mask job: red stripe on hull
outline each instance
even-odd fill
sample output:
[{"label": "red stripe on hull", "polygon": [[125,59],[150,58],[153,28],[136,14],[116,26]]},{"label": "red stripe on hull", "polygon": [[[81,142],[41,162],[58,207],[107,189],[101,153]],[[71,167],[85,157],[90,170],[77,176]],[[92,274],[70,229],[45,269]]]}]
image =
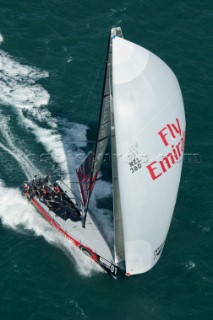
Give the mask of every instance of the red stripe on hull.
[{"label": "red stripe on hull", "polygon": [[73,244],[80,249],[80,250],[85,251],[90,254],[90,258],[96,262],[98,262],[98,258],[97,254],[87,247],[82,244],[62,229],[48,214],[37,201],[34,198],[30,200],[37,209],[50,224],[67,238],[72,241]]}]

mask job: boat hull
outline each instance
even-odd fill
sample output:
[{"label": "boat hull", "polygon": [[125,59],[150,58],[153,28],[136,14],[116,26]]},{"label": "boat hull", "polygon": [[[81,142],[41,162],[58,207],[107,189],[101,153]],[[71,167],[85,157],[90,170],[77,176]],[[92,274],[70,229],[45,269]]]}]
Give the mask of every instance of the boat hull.
[{"label": "boat hull", "polygon": [[63,229],[48,213],[43,206],[41,206],[36,197],[32,198],[28,196],[29,201],[30,201],[40,214],[59,232],[64,235],[67,239],[71,241],[74,246],[75,246],[85,254],[88,256],[95,262],[104,270],[114,278],[116,278],[117,277],[118,267],[99,255],[90,248],[82,243],[76,239],[70,234]]}]

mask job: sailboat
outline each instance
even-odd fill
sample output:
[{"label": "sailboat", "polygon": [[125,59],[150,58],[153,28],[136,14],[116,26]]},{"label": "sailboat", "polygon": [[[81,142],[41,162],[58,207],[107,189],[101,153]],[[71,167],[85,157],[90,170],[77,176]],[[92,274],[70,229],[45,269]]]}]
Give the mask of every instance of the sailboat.
[{"label": "sailboat", "polygon": [[[161,256],[174,211],[182,169],[185,134],[185,119],[182,95],[177,79],[169,67],[159,57],[142,47],[124,39],[121,27],[111,29],[108,42],[105,71],[96,143],[76,172],[76,177],[79,183],[80,197],[64,181],[57,181],[53,187],[47,183],[43,186],[41,180],[39,190],[37,178],[24,193],[42,215],[60,232],[66,236],[72,243],[85,253],[115,278],[119,270],[128,276],[145,273],[155,265]],[[90,204],[91,195],[98,177],[107,146],[110,142],[111,149],[113,213],[113,240],[110,244],[104,232],[93,213]],[[44,188],[46,193],[52,194],[47,199],[43,193]],[[58,189],[57,193],[54,188]]]}]

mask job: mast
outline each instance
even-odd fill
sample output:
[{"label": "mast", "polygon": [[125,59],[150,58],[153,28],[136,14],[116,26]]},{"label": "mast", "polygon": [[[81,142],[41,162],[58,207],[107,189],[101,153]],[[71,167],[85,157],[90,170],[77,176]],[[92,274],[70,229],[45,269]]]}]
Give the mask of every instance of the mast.
[{"label": "mast", "polygon": [[117,151],[116,143],[115,122],[114,115],[113,92],[113,81],[112,76],[113,72],[112,57],[112,42],[115,37],[123,38],[123,34],[121,28],[117,27],[118,28],[112,28],[111,33],[110,59],[111,63],[110,73],[111,79],[111,94],[112,92],[111,99],[111,150],[112,178],[112,182],[113,204],[113,211],[114,233],[114,261],[117,263],[121,262],[125,260],[124,246],[123,227],[122,215],[121,204],[120,190],[118,178],[118,174]]}]

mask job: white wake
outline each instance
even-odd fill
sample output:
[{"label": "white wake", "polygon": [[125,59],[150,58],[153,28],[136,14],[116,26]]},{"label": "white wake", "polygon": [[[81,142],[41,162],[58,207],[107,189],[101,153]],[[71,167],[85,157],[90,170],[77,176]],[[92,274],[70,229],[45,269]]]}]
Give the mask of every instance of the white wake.
[{"label": "white wake", "polygon": [[17,232],[29,231],[33,232],[37,236],[41,236],[49,243],[58,247],[65,252],[68,258],[75,262],[76,267],[79,273],[85,276],[89,276],[95,271],[101,271],[98,267],[91,259],[86,256],[78,249],[73,246],[71,242],[62,235],[57,232],[54,228],[49,225],[47,221],[42,218],[30,203],[26,202],[28,201],[22,197],[20,191],[17,189],[11,188],[7,188],[0,180],[0,217],[3,225],[7,228],[13,229]]},{"label": "white wake", "polygon": [[[70,176],[69,173],[80,164],[85,155],[81,148],[86,146],[86,141],[87,127],[80,124],[72,123],[65,119],[54,119],[51,115],[50,111],[46,108],[50,98],[49,94],[41,85],[36,83],[40,79],[45,78],[49,76],[47,72],[31,66],[21,64],[19,61],[2,50],[0,50],[0,133],[1,139],[0,144],[0,148],[14,159],[19,167],[29,180],[36,174],[39,176],[42,175],[41,168],[33,163],[27,155],[23,145],[16,143],[17,137],[10,127],[10,118],[4,115],[7,108],[12,108],[15,112],[17,120],[16,125],[27,133],[29,133],[33,135],[37,143],[41,144],[51,158],[53,162],[57,163],[64,175],[66,182],[69,183]],[[3,225],[20,232],[20,227],[24,230],[31,230],[36,236],[43,236],[45,240],[61,248],[73,262],[73,258],[80,274],[89,275],[95,270],[100,270],[89,258],[84,255],[77,249],[71,245],[70,241],[65,238],[52,228],[22,197],[18,189],[7,188],[2,181],[0,184],[0,217]],[[111,195],[111,185],[106,182],[98,181],[93,193],[91,201],[93,208],[97,207],[96,201],[104,192],[105,196]],[[102,220],[106,230],[110,223],[109,215],[105,214]],[[111,226],[108,233],[109,240],[113,237]],[[59,130],[58,125],[63,129],[63,141]],[[102,210],[96,209],[98,215],[103,214]],[[0,44],[4,41],[0,33]]]}]

